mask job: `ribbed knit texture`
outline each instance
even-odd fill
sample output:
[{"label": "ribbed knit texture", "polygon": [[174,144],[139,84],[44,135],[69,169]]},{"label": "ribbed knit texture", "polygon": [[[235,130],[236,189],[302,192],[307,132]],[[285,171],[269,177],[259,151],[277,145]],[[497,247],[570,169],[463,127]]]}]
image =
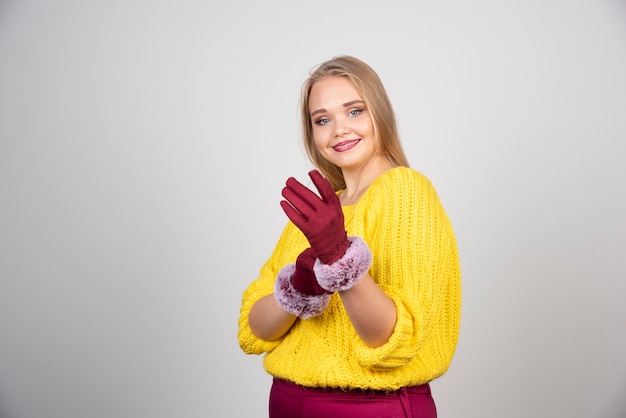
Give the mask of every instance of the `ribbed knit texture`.
[{"label": "ribbed knit texture", "polygon": [[381,347],[372,348],[363,343],[355,331],[337,294],[333,294],[328,308],[319,316],[304,320],[298,319],[287,334],[277,341],[265,341],[256,337],[249,328],[248,315],[253,304],[263,296],[272,293],[276,276],[281,268],[294,260],[309,245],[304,236],[290,221],[286,226],[272,255],[262,267],[258,278],[243,293],[238,336],[241,349],[248,354],[265,354],[264,367],[269,374],[306,386],[387,390],[428,382],[442,375],[448,369],[457,345],[461,312],[461,276],[455,236],[449,220],[430,181],[412,168],[396,167],[377,177],[357,204],[343,207],[347,232],[362,237],[372,250],[373,262],[369,274],[396,304],[397,320],[391,339]]}]

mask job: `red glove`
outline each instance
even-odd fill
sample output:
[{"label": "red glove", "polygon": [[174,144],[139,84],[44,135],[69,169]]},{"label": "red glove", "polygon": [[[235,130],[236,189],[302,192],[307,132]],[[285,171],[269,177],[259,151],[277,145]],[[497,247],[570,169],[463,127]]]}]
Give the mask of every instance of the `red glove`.
[{"label": "red glove", "polygon": [[320,261],[325,264],[331,264],[341,258],[350,245],[345,229],[344,218],[340,202],[329,181],[323,177],[318,171],[314,170],[308,173],[319,192],[319,196],[292,177],[287,180],[286,186],[282,191],[282,196],[287,199],[280,202],[281,206],[290,220],[303,232]]},{"label": "red glove", "polygon": [[309,295],[320,295],[326,293],[330,294],[331,292],[327,291],[319,286],[313,268],[316,258],[315,252],[310,248],[306,248],[297,258],[295,264],[295,272],[292,281],[292,285],[298,292]]},{"label": "red glove", "polygon": [[308,319],[322,314],[330,303],[331,296],[331,292],[324,291],[317,283],[316,277],[313,271],[313,266],[317,261],[314,254],[310,248],[301,253],[297,258],[296,262],[287,264],[278,272],[276,280],[274,284],[274,296],[279,306],[286,311],[303,319]]}]

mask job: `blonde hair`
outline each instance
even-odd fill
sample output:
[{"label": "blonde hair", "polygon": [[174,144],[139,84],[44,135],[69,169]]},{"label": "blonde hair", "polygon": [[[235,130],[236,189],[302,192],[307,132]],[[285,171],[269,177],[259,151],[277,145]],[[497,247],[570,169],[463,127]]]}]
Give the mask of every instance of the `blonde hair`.
[{"label": "blonde hair", "polygon": [[382,82],[376,72],[366,63],[356,58],[349,56],[337,56],[321,64],[312,70],[307,80],[303,83],[301,95],[301,119],[304,145],[310,160],[331,183],[335,190],[345,189],[345,183],[341,169],[324,158],[319,152],[313,140],[312,123],[309,105],[309,98],[313,85],[325,78],[333,76],[345,77],[351,81],[361,96],[371,116],[375,134],[378,138],[382,154],[395,166],[409,166],[400,141],[394,112],[390,101]]}]

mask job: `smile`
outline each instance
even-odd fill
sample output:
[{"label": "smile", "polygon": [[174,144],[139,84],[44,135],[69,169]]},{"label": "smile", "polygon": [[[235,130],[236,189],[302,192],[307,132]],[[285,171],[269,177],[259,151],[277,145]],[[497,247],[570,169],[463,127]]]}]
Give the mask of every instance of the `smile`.
[{"label": "smile", "polygon": [[336,152],[344,152],[349,150],[356,146],[360,141],[360,139],[354,139],[356,140],[352,140],[344,141],[332,147]]}]

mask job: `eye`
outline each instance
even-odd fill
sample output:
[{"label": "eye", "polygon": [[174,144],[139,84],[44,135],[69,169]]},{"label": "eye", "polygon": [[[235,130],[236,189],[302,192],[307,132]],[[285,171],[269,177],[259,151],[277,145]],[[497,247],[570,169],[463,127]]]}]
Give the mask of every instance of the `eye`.
[{"label": "eye", "polygon": [[329,122],[329,118],[324,118],[326,117],[318,119],[314,122],[314,123],[318,125],[324,125],[328,123]]},{"label": "eye", "polygon": [[364,109],[356,108],[358,109],[354,109],[350,110],[349,115],[352,116],[357,116],[364,111],[362,110]]}]

